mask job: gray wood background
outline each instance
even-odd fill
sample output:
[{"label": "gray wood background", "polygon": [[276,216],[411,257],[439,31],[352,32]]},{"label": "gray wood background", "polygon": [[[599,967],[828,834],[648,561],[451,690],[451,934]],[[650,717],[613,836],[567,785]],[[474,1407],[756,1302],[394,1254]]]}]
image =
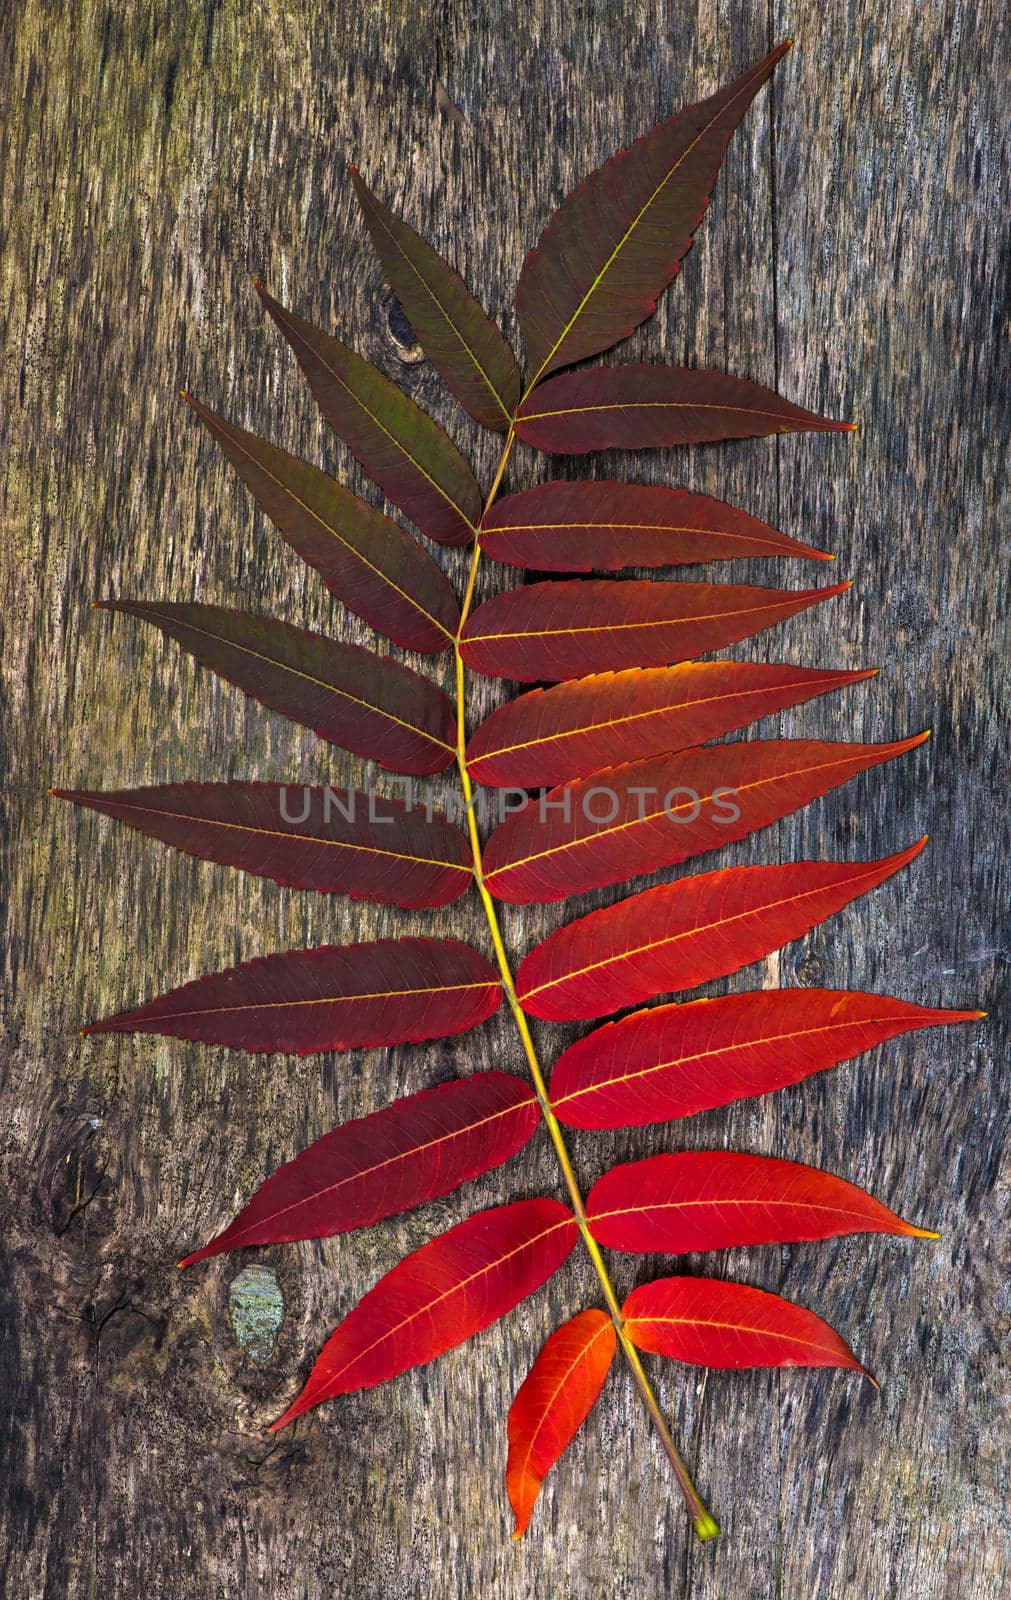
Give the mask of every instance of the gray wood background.
[{"label": "gray wood background", "polygon": [[[988,1600],[1006,1592],[1008,1555],[1007,1288],[1006,1077],[995,1059],[1007,884],[1006,699],[998,644],[1008,584],[1000,251],[1007,214],[1007,34],[995,0],[506,3],[10,0],[0,24],[0,216],[4,763],[2,944],[6,993],[2,1240],[3,1593],[15,1600],[70,1596],[394,1600],[409,1596],[654,1596]],[[284,549],[176,396],[179,386],[358,483],[251,293],[250,272],[351,341],[442,419],[488,475],[495,457],[421,358],[371,258],[344,171],[347,158],[460,266],[512,334],[511,289],[523,254],[570,183],[676,104],[708,92],[785,34],[798,42],[736,139],[709,216],[675,288],[621,356],[721,365],[863,425],[853,438],[796,437],[592,465],[718,493],[837,553],[856,589],[754,643],[756,658],[882,668],[875,681],[778,719],[785,733],[875,740],[934,726],[931,744],[729,853],[736,860],[892,852],[929,829],[930,851],[913,868],[770,962],[760,982],[877,987],[924,1002],[989,1007],[989,1023],[906,1038],[792,1091],[671,1127],[573,1140],[583,1181],[633,1154],[726,1143],[836,1169],[944,1234],[936,1246],[872,1238],[720,1257],[715,1268],[802,1300],[841,1328],[883,1384],[826,1374],[711,1374],[653,1363],[661,1399],[726,1533],[716,1546],[697,1548],[646,1418],[621,1370],[545,1492],[527,1540],[512,1544],[503,1485],[506,1407],[537,1346],[561,1317],[598,1298],[582,1255],[508,1319],[431,1367],[325,1408],[273,1440],[264,1425],[291,1398],[333,1322],[403,1253],[475,1207],[559,1187],[547,1141],[468,1191],[347,1240],[251,1252],[283,1293],[284,1318],[270,1359],[249,1355],[229,1313],[230,1257],[179,1275],[174,1260],[224,1222],[261,1176],[337,1121],[457,1071],[521,1063],[506,1016],[462,1039],[389,1053],[267,1059],[142,1037],[80,1040],[79,1025],[187,978],[265,951],[410,927],[407,915],[295,894],[182,857],[47,798],[45,788],[236,776],[344,781],[369,774],[213,680],[148,629],[87,610],[94,596],[207,598],[366,637]],[[508,921],[514,951],[582,904]],[[812,569],[750,563],[738,578],[804,583]],[[427,924],[485,938],[471,902]],[[619,1289],[669,1265],[615,1257]],[[509,481],[549,475],[548,462],[520,448]],[[540,1028],[548,1055],[567,1036]]]}]

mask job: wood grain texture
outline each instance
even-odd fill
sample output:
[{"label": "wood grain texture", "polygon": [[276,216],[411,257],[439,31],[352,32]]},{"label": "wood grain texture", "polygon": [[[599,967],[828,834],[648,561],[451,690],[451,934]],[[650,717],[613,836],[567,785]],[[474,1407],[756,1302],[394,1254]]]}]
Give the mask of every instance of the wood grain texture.
[{"label": "wood grain texture", "polygon": [[[1008,578],[1000,247],[1008,201],[1007,36],[996,0],[795,0],[633,0],[338,3],[13,0],[0,21],[0,267],[3,565],[5,1094],[2,1127],[2,1587],[11,1600],[192,1595],[195,1600],[534,1596],[990,1600],[1005,1591],[1009,1549],[1005,1372],[1007,1075],[997,1052],[1007,879],[1006,680],[998,651]],[[634,475],[718,495],[837,555],[856,589],[756,642],[755,658],[883,670],[876,680],[773,719],[765,733],[871,741],[935,727],[931,744],[726,853],[726,861],[888,853],[930,830],[931,848],[913,869],[770,962],[765,981],[884,989],[922,1003],[989,1007],[988,1024],[906,1038],[792,1090],[666,1129],[572,1136],[581,1179],[664,1148],[734,1146],[837,1170],[943,1234],[936,1246],[865,1237],[691,1262],[799,1299],[840,1328],[884,1388],[829,1374],[703,1374],[653,1361],[660,1397],[725,1531],[716,1546],[697,1548],[647,1419],[618,1369],[517,1547],[508,1538],[505,1416],[515,1389],[550,1329],[599,1297],[582,1253],[518,1312],[433,1366],[324,1409],[273,1440],[264,1426],[292,1398],[338,1316],[405,1252],[480,1205],[560,1190],[546,1140],[461,1194],[352,1238],[256,1251],[178,1274],[173,1262],[224,1223],[265,1173],[333,1124],[462,1070],[522,1067],[504,1012],[474,1036],[387,1053],[266,1060],[149,1037],[78,1039],[80,1022],[265,950],[411,930],[404,914],[303,895],[172,854],[102,818],[49,801],[44,789],[240,777],[363,784],[369,773],[220,685],[159,638],[86,609],[100,594],[251,605],[357,643],[372,642],[271,531],[176,395],[179,386],[376,497],[316,415],[291,358],[258,309],[250,274],[357,347],[438,416],[487,480],[496,458],[423,360],[374,263],[344,170],[347,160],[463,271],[512,336],[511,283],[553,204],[576,178],[679,103],[709,92],[787,33],[798,43],[736,137],[710,213],[674,289],[620,358],[719,365],[863,427],[856,436],[783,438],[636,458]],[[255,1261],[277,1272],[286,1313],[269,1360],[250,1357],[229,1318],[229,1283]],[[515,952],[591,900],[506,917]],[[426,918],[425,931],[484,940],[475,909]],[[517,449],[506,488],[557,473],[559,464]],[[619,1293],[675,1264],[615,1258]],[[784,569],[758,560],[734,568],[740,582],[777,583]],[[472,724],[502,690],[474,679]],[[548,1055],[577,1030],[539,1027]],[[623,457],[603,455],[598,476],[631,475]],[[438,552],[456,580],[464,558]]]}]

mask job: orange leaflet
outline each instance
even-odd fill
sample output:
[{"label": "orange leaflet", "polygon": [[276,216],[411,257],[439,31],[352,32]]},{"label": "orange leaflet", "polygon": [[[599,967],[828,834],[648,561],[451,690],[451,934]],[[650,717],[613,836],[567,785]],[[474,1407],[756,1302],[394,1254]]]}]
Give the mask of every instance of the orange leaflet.
[{"label": "orange leaflet", "polygon": [[486,884],[497,898],[513,903],[546,902],[650,872],[721,847],[775,821],[862,772],[914,749],[929,736],[924,734],[896,743],[879,745],[833,744],[806,740],[742,741],[607,768],[553,791],[505,819],[492,834],[483,855]]},{"label": "orange leaflet", "polygon": [[576,1222],[570,1211],[557,1200],[533,1198],[475,1214],[405,1258],[362,1298],[326,1343],[301,1393],[270,1430],[276,1431],[307,1410],[335,1396],[376,1385],[439,1356],[498,1319],[546,1281],[569,1255],[577,1240]]},{"label": "orange leaflet", "polygon": [[602,1388],[616,1350],[616,1333],[612,1319],[604,1310],[590,1309],[578,1314],[552,1334],[542,1348],[510,1407],[508,1426],[509,1450],[506,1474],[507,1492],[516,1518],[513,1538],[519,1538],[525,1532],[544,1477],[570,1444],[592,1408]]},{"label": "orange leaflet", "polygon": [[673,666],[598,673],[527,692],[491,713],[472,735],[466,753],[471,776],[482,784],[527,788],[556,784],[597,771],[606,766],[699,745],[770,714],[873,676],[875,670],[835,671],[738,661],[688,662]]}]

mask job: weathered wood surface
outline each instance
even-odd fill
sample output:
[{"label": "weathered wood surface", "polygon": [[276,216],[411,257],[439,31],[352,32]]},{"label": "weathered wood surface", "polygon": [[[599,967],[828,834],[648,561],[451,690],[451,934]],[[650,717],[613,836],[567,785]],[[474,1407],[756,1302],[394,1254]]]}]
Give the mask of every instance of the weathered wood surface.
[{"label": "weathered wood surface", "polygon": [[[1006,1192],[998,1172],[1008,1101],[990,1024],[905,1039],[800,1088],[675,1127],[573,1141],[585,1181],[617,1159],[670,1146],[730,1144],[824,1164],[944,1232],[936,1247],[876,1238],[736,1255],[717,1267],[806,1302],[847,1333],[884,1388],[833,1375],[711,1375],[654,1364],[662,1400],[726,1532],[716,1547],[695,1548],[670,1477],[624,1374],[618,1371],[518,1547],[509,1541],[503,1482],[505,1408],[537,1345],[562,1315],[597,1299],[589,1265],[576,1254],[552,1286],[469,1346],[389,1387],[331,1405],[274,1440],[264,1433],[338,1315],[401,1254],[474,1206],[559,1187],[547,1142],[466,1192],[348,1240],[250,1253],[278,1275],[286,1310],[273,1357],[259,1366],[238,1344],[229,1316],[230,1257],[179,1275],[174,1260],[224,1221],[261,1175],[333,1123],[453,1072],[520,1061],[506,1018],[456,1042],[349,1058],[265,1059],[144,1038],[79,1040],[78,1025],[185,978],[264,950],[406,927],[403,915],[294,894],[184,858],[45,798],[49,782],[94,787],[171,778],[368,776],[219,684],[139,625],[88,612],[93,596],[176,597],[252,605],[364,639],[267,527],[175,396],[181,382],[236,418],[359,479],[326,431],[248,286],[251,271],[351,340],[447,423],[488,472],[495,458],[412,347],[369,252],[343,169],[348,158],[459,264],[514,333],[510,291],[524,251],[570,181],[672,106],[714,87],[785,33],[799,44],[745,124],[685,272],[627,355],[722,365],[864,424],[853,440],[804,437],[639,459],[634,471],[725,495],[800,537],[832,547],[857,589],[757,643],[763,658],[882,668],[876,681],[780,719],[785,732],[886,739],[933,724],[932,744],[732,852],[735,860],[892,851],[929,829],[927,857],[782,956],[784,982],[878,987],[924,1002],[997,1007],[1008,850],[999,633],[1008,591],[999,247],[1007,216],[1006,37],[995,0],[768,4],[385,4],[212,0],[200,5],[13,2],[0,25],[4,131],[0,159],[5,757],[3,950],[7,993],[3,1200],[3,1594],[13,1597],[156,1597],[654,1596],[989,1600],[1007,1585]],[[511,917],[514,947],[563,915]],[[544,460],[520,450],[511,477],[549,472]],[[454,930],[478,912],[449,909],[431,925]],[[621,1288],[645,1267],[617,1257]]]}]

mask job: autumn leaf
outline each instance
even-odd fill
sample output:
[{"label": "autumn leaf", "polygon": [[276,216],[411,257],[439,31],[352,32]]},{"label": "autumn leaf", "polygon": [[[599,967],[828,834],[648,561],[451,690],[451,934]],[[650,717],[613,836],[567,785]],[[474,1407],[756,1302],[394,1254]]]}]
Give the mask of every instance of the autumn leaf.
[{"label": "autumn leaf", "polygon": [[661,1122],[776,1090],[862,1054],[885,1040],[916,1029],[980,1019],[982,1012],[932,1009],[882,995],[818,989],[774,990],[742,993],[643,1010],[598,1029],[572,1045],[558,1058],[551,1080],[552,1109],[561,1122],[578,1128],[610,1128]]},{"label": "autumn leaf", "polygon": [[603,1310],[591,1309],[579,1313],[549,1337],[516,1395],[508,1418],[509,1452],[506,1474],[507,1492],[516,1517],[514,1539],[525,1532],[545,1475],[568,1447],[594,1405],[612,1363],[616,1348],[616,1335],[612,1318]]},{"label": "autumn leaf", "polygon": [[687,878],[642,893],[577,920],[551,934],[526,956],[517,973],[517,992],[525,1010],[538,1017],[556,1021],[599,1016],[656,995],[692,987],[750,964],[805,932],[912,861],[927,842],[923,839],[893,857],[867,862],[799,862],[781,866],[738,867]]},{"label": "autumn leaf", "polygon": [[470,775],[482,784],[526,788],[554,785],[593,773],[606,766],[699,745],[773,713],[873,676],[875,670],[835,671],[735,661],[689,662],[674,666],[601,673],[558,683],[549,689],[534,689],[497,708],[480,724],[468,743],[466,757]]},{"label": "autumn leaf", "polygon": [[374,628],[402,646],[425,653],[438,653],[450,646],[460,613],[452,586],[431,557],[406,530],[315,467],[235,426],[187,394],[187,402],[203,421],[257,501],[297,554],[320,574],[329,590]]},{"label": "autumn leaf", "polygon": [[454,760],[452,705],[434,683],[401,664],[274,619],[207,605],[116,601],[98,603],[98,608],[125,613],[153,624],[208,667],[268,707],[313,730],[323,739],[375,760],[389,770],[422,776],[440,772]]},{"label": "autumn leaf", "polygon": [[736,742],[607,768],[552,791],[506,818],[492,833],[483,855],[485,883],[496,897],[514,903],[547,902],[646,873],[719,848],[773,822],[862,772],[916,748],[928,735],[920,735],[889,745],[850,745],[798,740]]},{"label": "autumn leaf", "polygon": [[325,419],[391,501],[398,506],[432,539],[447,546],[470,542],[481,512],[481,492],[467,462],[442,428],[377,369],[346,346],[283,307],[257,283],[261,300],[291,347]]},{"label": "autumn leaf", "polygon": [[634,1290],[622,1306],[625,1332],[638,1349],[662,1354],[679,1361],[713,1368],[736,1369],[759,1367],[842,1367],[870,1376],[837,1333],[813,1313],[777,1295],[731,1281],[702,1277],[670,1277],[645,1284]]},{"label": "autumn leaf", "polygon": [[585,1201],[590,1230],[599,1243],[616,1250],[685,1253],[752,1245],[826,1239],[843,1233],[872,1232],[931,1239],[939,1236],[907,1223],[863,1189],[816,1168],[770,1157],[726,1151],[689,1151],[665,1154],[615,1166],[594,1185]]},{"label": "autumn leaf", "polygon": [[567,197],[524,262],[516,293],[517,310],[530,363],[536,377],[609,348],[653,313],[657,296],[674,278],[707,207],[729,141],[752,100],[791,45],[787,40],[708,100],[679,111],[597,169]]},{"label": "autumn leaf", "polygon": [[84,1033],[154,1033],[259,1051],[309,1052],[420,1041],[460,1032],[475,1026],[496,1011],[501,999],[500,981],[483,956],[459,941],[413,938],[295,951],[264,957],[180,986],[136,1009],[92,1024]]},{"label": "autumn leaf", "polygon": [[553,481],[498,499],[482,522],[482,548],[486,555],[513,566],[560,572],[583,572],[650,567],[749,557],[788,556],[830,561],[826,553],[791,538],[745,512],[708,496],[680,489],[600,481]]},{"label": "autumn leaf", "polygon": [[635,580],[586,579],[535,583],[497,595],[477,607],[463,628],[461,650],[465,663],[481,673],[525,682],[569,679],[617,667],[664,665],[722,648],[750,636],[851,588],[850,583],[814,590],[783,591],[745,586]]},{"label": "autumn leaf", "polygon": [[[925,840],[885,858],[736,865],[678,878],[574,918],[531,945],[532,922],[498,906],[552,902],[676,865],[768,826],[858,775],[912,751],[927,735],[874,745],[800,737],[709,742],[871,676],[874,671],[693,658],[730,647],[848,590],[646,579],[644,570],[750,558],[829,560],[820,524],[779,531],[746,509],[674,484],[590,478],[529,482],[521,443],[551,454],[648,449],[804,431],[824,474],[838,457],[818,435],[852,429],[742,376],[663,361],[573,367],[609,349],[647,319],[692,245],[735,128],[787,49],[786,41],[712,96],[673,114],[566,195],[521,269],[515,304],[531,367],[526,385],[503,334],[450,263],[350,170],[350,180],[382,268],[430,362],[473,419],[504,436],[497,462],[482,462],[483,485],[446,429],[358,352],[256,287],[326,421],[382,495],[432,541],[469,552],[435,558],[393,516],[325,471],[185,397],[282,538],[348,611],[401,648],[433,657],[428,672],[289,621],[200,602],[103,602],[153,626],[262,706],[405,779],[394,799],[335,769],[337,788],[238,781],[50,791],[189,855],[302,889],[426,912],[461,903],[432,927],[472,933],[464,904],[484,916],[475,943],[420,934],[284,951],[194,979],[83,1030],[90,1035],[148,1033],[265,1053],[350,1051],[455,1039],[507,1005],[502,1031],[431,1054],[414,1091],[330,1129],[263,1179],[233,1218],[181,1265],[226,1252],[340,1235],[447,1196],[516,1156],[543,1120],[562,1195],[526,1198],[463,1217],[400,1261],[342,1315],[277,1430],[326,1400],[385,1382],[469,1340],[545,1283],[581,1241],[604,1303],[564,1321],[542,1347],[509,1410],[507,1490],[520,1536],[545,1480],[589,1414],[619,1348],[702,1540],[720,1532],[691,1479],[638,1350],[716,1369],[810,1365],[867,1373],[841,1336],[811,1311],[750,1285],[700,1275],[643,1282],[621,1304],[603,1251],[678,1253],[823,1240],[850,1232],[936,1238],[842,1176],[770,1154],[715,1148],[646,1154],[605,1170],[587,1192],[568,1131],[646,1127],[797,1084],[907,1032],[983,1017],[868,993],[823,989],[765,989],[637,1009],[567,1044],[550,1070],[548,1023],[603,1017],[736,973],[799,938],[913,861]],[[500,703],[470,673],[539,686]],[[827,611],[843,659],[858,659],[838,636],[852,611]],[[534,578],[503,590],[495,560]],[[735,348],[730,364],[755,371],[755,352]],[[227,1218],[232,1198],[212,1196],[212,1213]],[[740,446],[754,467],[770,447]],[[862,787],[849,810],[860,825]]]},{"label": "autumn leaf", "polygon": [[445,1194],[509,1159],[530,1139],[540,1118],[536,1097],[522,1079],[502,1072],[479,1072],[406,1097],[371,1115],[344,1124],[323,1136],[266,1180],[227,1228],[180,1263],[183,1267],[226,1251],[252,1245],[329,1236],[360,1228]]},{"label": "autumn leaf", "polygon": [[853,424],[824,418],[787,400],[763,386],[719,372],[643,364],[620,367],[599,367],[563,374],[538,387],[520,406],[514,427],[519,438],[543,451],[560,454],[580,454],[612,448],[641,449],[755,437],[806,430],[824,432],[852,431]]},{"label": "autumn leaf", "polygon": [[284,886],[346,895],[352,898],[411,907],[433,907],[453,902],[469,888],[474,873],[466,840],[458,828],[441,816],[410,808],[401,800],[362,793],[302,786],[235,782],[167,785],[107,792],[52,790],[52,794],[111,817],[191,855],[270,878]]},{"label": "autumn leaf", "polygon": [[552,1199],[531,1199],[477,1213],[406,1257],[363,1297],[327,1341],[300,1395],[272,1426],[271,1432],[286,1426],[305,1411],[337,1395],[374,1386],[433,1359],[490,1325],[539,1287],[555,1272],[575,1247],[577,1232],[574,1218],[565,1206]]},{"label": "autumn leaf", "polygon": [[488,317],[456,272],[412,229],[369,190],[355,167],[351,167],[352,182],[376,253],[412,327],[429,359],[462,405],[479,422],[496,431],[507,430],[520,397],[521,377],[515,358],[496,325]]}]

